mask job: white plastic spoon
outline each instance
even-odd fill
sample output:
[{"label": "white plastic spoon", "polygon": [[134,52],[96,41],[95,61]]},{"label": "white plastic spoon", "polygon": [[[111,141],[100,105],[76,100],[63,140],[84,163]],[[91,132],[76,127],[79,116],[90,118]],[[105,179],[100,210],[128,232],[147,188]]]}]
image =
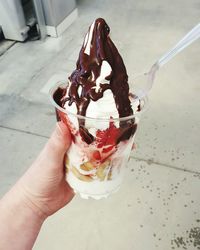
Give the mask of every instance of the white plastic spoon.
[{"label": "white plastic spoon", "polygon": [[133,84],[134,94],[140,99],[148,94],[148,93],[151,89],[155,78],[155,75],[159,68],[161,67],[170,60],[176,55],[196,40],[200,37],[200,23],[199,23],[180,40],[172,49],[167,52],[158,60],[154,63],[149,72],[144,73],[138,76],[133,79]]}]

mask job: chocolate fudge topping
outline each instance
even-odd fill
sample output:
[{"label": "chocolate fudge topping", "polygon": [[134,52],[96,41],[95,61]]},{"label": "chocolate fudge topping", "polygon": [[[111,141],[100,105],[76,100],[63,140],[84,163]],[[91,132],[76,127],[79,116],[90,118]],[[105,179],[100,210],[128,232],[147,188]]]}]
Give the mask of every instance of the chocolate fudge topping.
[{"label": "chocolate fudge topping", "polygon": [[[111,30],[103,18],[99,18],[90,26],[89,30],[79,54],[79,57],[77,61],[76,68],[69,78],[70,84],[67,98],[65,95],[67,90],[59,88],[55,93],[54,96],[55,101],[63,108],[66,102],[69,105],[76,104],[77,110],[77,114],[84,116],[86,116],[88,106],[91,100],[96,101],[103,97],[103,93],[108,89],[112,91],[118,113],[120,118],[132,115],[133,112],[129,98],[129,92],[128,77],[123,60],[114,44],[110,38],[109,34]],[[124,122],[119,123],[122,130],[122,133],[118,141],[127,139],[136,131],[136,125],[133,118],[131,124],[127,127]],[[99,83],[98,91],[96,87],[96,79],[100,76],[102,64],[105,60],[111,66],[111,73],[106,77],[107,83]],[[84,128],[84,121],[79,121],[80,129],[80,133],[82,137],[87,143],[91,143],[94,139],[92,135]],[[92,35],[89,47],[89,53],[85,53],[85,52],[90,31],[93,27]],[[81,88],[81,94],[79,93]]]}]

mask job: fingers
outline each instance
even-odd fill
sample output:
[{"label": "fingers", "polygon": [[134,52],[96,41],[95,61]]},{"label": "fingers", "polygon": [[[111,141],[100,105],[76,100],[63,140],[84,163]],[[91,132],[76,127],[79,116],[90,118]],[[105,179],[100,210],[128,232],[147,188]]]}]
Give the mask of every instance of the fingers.
[{"label": "fingers", "polygon": [[62,161],[64,156],[64,155],[68,149],[71,143],[71,135],[69,130],[67,126],[62,122],[58,122],[56,125],[56,127],[51,136],[44,149],[46,155],[49,155],[49,157],[54,158],[56,161],[57,159]]},{"label": "fingers", "polygon": [[75,195],[75,193],[71,187],[70,187],[68,183],[66,183],[65,192],[65,196],[64,201],[65,205],[69,203]]}]

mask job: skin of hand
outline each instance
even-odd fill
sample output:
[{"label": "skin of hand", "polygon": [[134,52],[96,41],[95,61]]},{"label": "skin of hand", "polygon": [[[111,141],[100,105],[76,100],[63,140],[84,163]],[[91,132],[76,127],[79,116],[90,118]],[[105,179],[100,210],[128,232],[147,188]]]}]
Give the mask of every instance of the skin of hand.
[{"label": "skin of hand", "polygon": [[71,201],[74,195],[72,190],[67,183],[65,179],[64,158],[71,142],[71,136],[69,130],[63,123],[59,122],[47,143],[38,157],[32,165],[14,186],[4,196],[0,201],[0,250],[25,250],[32,249],[42,225],[46,218],[51,215]]},{"label": "skin of hand", "polygon": [[24,195],[24,199],[28,206],[32,208],[36,213],[45,218],[51,215],[63,207],[70,202],[74,195],[73,191],[68,184],[65,179],[65,171],[64,162],[65,154],[69,147],[71,143],[71,136],[69,130],[64,123],[58,121],[56,128],[52,134],[49,140],[38,157],[32,165],[28,170],[17,183],[16,186],[19,190]]},{"label": "skin of hand", "polygon": [[14,245],[14,250],[23,250],[32,249],[33,246],[43,223],[47,217],[51,215],[71,201],[74,195],[74,193],[67,183],[65,179],[64,157],[71,143],[71,136],[69,131],[65,124],[60,121],[41,153],[32,165],[21,178],[5,196],[0,201],[0,250],[12,250]]}]

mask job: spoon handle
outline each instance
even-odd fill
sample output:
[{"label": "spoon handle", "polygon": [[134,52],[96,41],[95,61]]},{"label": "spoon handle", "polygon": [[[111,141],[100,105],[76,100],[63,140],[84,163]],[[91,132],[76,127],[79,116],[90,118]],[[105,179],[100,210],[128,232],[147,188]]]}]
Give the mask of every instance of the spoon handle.
[{"label": "spoon handle", "polygon": [[185,48],[195,41],[197,39],[200,37],[200,23],[199,23],[180,40],[175,46],[161,57],[155,64],[156,64],[158,68],[162,66],[166,63]]}]

